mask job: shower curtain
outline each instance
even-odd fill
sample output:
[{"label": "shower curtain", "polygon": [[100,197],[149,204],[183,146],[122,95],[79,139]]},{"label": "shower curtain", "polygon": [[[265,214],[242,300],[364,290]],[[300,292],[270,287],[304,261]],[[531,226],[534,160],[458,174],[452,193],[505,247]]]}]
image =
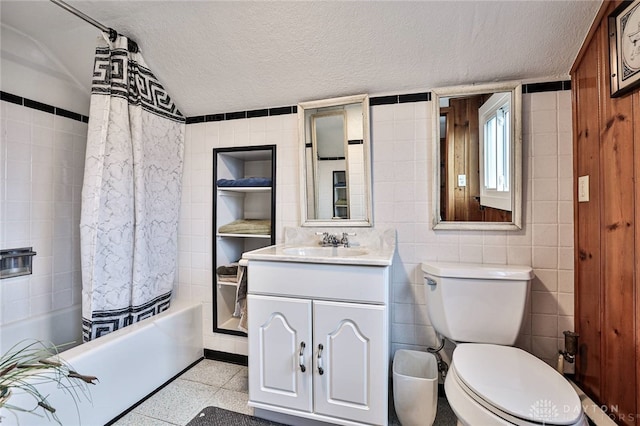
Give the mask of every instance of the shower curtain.
[{"label": "shower curtain", "polygon": [[80,224],[81,245],[83,338],[88,341],[146,318],[168,309],[177,263],[177,230],[180,204],[185,125],[185,119],[139,54],[129,51],[127,38],[119,36],[114,43],[107,40],[96,49],[92,87]]}]

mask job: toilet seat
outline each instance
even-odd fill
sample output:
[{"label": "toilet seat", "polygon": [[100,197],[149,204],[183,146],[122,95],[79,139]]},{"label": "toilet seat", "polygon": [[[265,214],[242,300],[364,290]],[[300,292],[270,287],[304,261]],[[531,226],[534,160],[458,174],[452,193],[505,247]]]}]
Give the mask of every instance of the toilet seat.
[{"label": "toilet seat", "polygon": [[540,425],[586,425],[579,398],[567,380],[542,361],[530,354],[517,348],[487,344],[460,344],[454,351],[451,367],[445,383],[445,388],[452,407],[460,419],[467,417],[469,424],[490,418],[492,424]]}]

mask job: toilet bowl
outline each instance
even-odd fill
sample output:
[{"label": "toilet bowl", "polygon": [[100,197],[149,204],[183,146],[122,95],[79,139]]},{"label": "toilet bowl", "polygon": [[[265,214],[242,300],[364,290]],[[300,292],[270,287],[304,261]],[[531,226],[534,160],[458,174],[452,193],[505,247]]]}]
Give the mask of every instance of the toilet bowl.
[{"label": "toilet bowl", "polygon": [[457,344],[445,382],[446,396],[461,425],[565,425],[586,426],[587,424],[578,395],[565,378],[544,362],[523,350],[513,347],[521,326],[530,283],[533,273],[530,267],[522,266],[427,262],[421,264],[424,274],[426,299],[430,321],[438,334]]},{"label": "toilet bowl", "polygon": [[460,423],[464,425],[563,425],[587,426],[579,397],[566,379],[544,362],[519,348],[489,344],[459,344],[454,351],[451,366],[445,381],[445,390],[447,398]]}]

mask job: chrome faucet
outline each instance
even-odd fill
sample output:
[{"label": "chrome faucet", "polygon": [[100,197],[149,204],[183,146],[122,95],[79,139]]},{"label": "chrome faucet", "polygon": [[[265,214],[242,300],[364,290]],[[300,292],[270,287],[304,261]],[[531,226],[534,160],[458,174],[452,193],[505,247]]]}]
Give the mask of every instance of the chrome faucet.
[{"label": "chrome faucet", "polygon": [[315,235],[321,235],[322,239],[319,244],[325,247],[337,247],[341,245],[345,247],[349,247],[350,245],[348,238],[348,236],[355,236],[355,233],[342,233],[342,237],[340,238],[336,235],[325,232],[319,232]]},{"label": "chrome faucet", "polygon": [[317,233],[317,235],[321,235],[322,236],[322,240],[319,244],[325,247],[331,246],[336,247],[340,244],[340,242],[337,236],[332,234],[329,234],[328,232],[325,232],[321,233]]},{"label": "chrome faucet", "polygon": [[349,233],[343,232],[342,235],[342,239],[341,237],[340,244],[341,244],[345,247],[350,247],[350,243],[348,237],[350,236],[354,236],[357,234],[353,233]]}]

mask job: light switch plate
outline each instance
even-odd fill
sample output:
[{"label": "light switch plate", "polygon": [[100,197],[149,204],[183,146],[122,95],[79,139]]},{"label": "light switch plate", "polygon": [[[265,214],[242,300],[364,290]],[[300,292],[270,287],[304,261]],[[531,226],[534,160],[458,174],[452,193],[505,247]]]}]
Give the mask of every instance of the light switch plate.
[{"label": "light switch plate", "polygon": [[466,175],[462,174],[463,175],[458,175],[458,187],[466,187]]},{"label": "light switch plate", "polygon": [[588,202],[589,200],[589,175],[584,175],[586,176],[580,176],[578,179],[578,202]]}]

